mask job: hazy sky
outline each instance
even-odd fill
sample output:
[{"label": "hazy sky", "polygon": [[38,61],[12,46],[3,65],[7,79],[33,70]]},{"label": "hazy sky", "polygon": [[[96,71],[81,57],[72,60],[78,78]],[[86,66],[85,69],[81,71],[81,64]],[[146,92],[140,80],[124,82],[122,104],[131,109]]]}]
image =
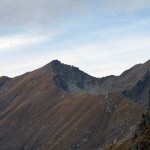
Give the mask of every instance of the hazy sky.
[{"label": "hazy sky", "polygon": [[126,69],[137,63],[142,63],[150,59],[150,0],[0,0],[0,67],[1,65],[0,76],[6,75],[12,77],[40,67],[55,59],[58,59],[64,63],[76,66],[88,73],[95,76],[100,77],[112,74],[118,75]]}]

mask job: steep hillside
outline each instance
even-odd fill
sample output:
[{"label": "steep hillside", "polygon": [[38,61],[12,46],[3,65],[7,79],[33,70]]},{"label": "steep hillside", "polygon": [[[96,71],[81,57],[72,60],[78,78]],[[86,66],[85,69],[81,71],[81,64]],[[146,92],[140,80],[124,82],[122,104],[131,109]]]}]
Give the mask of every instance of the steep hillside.
[{"label": "steep hillside", "polygon": [[[0,80],[0,149],[5,150],[49,150],[74,150],[78,149],[85,150],[95,150],[108,144],[126,140],[130,138],[132,134],[135,130],[135,126],[139,120],[144,108],[137,103],[127,100],[128,94],[126,99],[121,93],[130,85],[131,89],[142,79],[145,74],[147,69],[140,70],[140,75],[134,76],[135,67],[118,77],[112,76],[98,79],[94,77],[92,77],[75,67],[63,64],[56,60],[43,67],[34,71],[11,79],[7,77],[1,77]],[[147,102],[145,98],[143,102]],[[147,83],[144,82],[146,87]]]}]

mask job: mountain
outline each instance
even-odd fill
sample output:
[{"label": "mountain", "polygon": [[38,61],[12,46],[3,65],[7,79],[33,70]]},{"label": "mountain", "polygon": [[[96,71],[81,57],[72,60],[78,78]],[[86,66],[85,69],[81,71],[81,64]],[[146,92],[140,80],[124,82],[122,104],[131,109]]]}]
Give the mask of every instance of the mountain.
[{"label": "mountain", "polygon": [[139,64],[124,72],[119,76],[113,76],[113,75],[102,78],[96,78],[89,75],[81,71],[77,68],[72,66],[61,64],[62,63],[56,60],[49,64],[51,66],[53,71],[56,75],[54,78],[55,85],[59,88],[64,89],[62,90],[68,91],[74,93],[74,92],[81,93],[87,92],[95,95],[97,94],[101,94],[115,92],[121,92],[123,96],[124,96],[128,99],[141,103],[145,106],[147,106],[148,101],[148,91],[150,88],[150,72],[149,74],[150,66],[150,60],[143,64]]},{"label": "mountain", "polygon": [[149,78],[149,74],[150,60],[143,64],[139,64],[124,72],[119,76],[109,76],[102,78],[96,78],[87,74],[75,67],[64,64],[57,60],[54,60],[48,64],[34,71],[26,73],[20,76],[14,78],[0,77],[0,149],[5,150],[74,150],[78,149],[83,150],[97,150],[109,144],[130,139],[135,130],[136,126],[140,119],[142,113],[144,112],[148,102]]}]

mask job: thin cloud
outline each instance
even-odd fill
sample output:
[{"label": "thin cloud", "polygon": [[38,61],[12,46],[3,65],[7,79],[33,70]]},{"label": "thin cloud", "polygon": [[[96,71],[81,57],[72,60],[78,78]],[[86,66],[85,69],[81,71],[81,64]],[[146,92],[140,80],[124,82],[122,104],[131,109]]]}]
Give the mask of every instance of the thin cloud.
[{"label": "thin cloud", "polygon": [[121,11],[125,12],[132,11],[143,9],[150,8],[150,1],[148,0],[114,0],[91,0],[60,0],[31,0],[29,1],[25,0],[19,1],[21,0],[0,0],[0,26],[6,27],[7,26],[17,26],[22,25],[24,26],[28,24],[33,25],[37,23],[42,24],[48,23],[50,24],[54,24],[63,20],[64,19],[69,17],[74,14],[78,15],[81,14],[85,15],[93,13],[93,10],[98,11],[112,12],[113,10],[114,12]]},{"label": "thin cloud", "polygon": [[47,39],[44,37],[35,37],[37,38],[30,36],[32,37],[24,36],[16,36],[14,37],[0,38],[0,52],[1,52],[7,49],[15,48],[21,46],[32,44],[33,44],[44,41]]},{"label": "thin cloud", "polygon": [[96,0],[95,0],[97,4],[98,2],[99,6],[98,4],[99,7],[101,4],[101,9],[107,11],[121,11],[125,12],[138,10],[149,8],[150,8],[150,1],[148,0],[114,0],[116,1],[112,0],[106,0],[102,2],[103,1],[99,1],[99,2]]},{"label": "thin cloud", "polygon": [[[0,74],[3,75],[15,76],[35,69],[41,67],[47,63],[48,63],[54,59],[58,59],[64,63],[80,67],[80,69],[94,76],[100,77],[112,74],[114,74],[118,75],[123,71],[128,68],[137,63],[144,62],[149,57],[150,39],[149,37],[125,37],[127,38],[116,39],[105,41],[105,43],[102,42],[100,43],[89,44],[85,46],[80,46],[82,47],[77,46],[73,48],[63,49],[61,51],[55,50],[57,51],[51,51],[48,53],[44,53],[33,55],[31,55],[27,57],[21,58],[17,58],[13,64],[11,60],[1,63],[1,66],[3,66],[3,70],[0,71]],[[26,64],[24,63],[26,60]]]},{"label": "thin cloud", "polygon": [[38,44],[43,42],[52,40],[55,37],[64,33],[64,32],[59,31],[61,32],[46,32],[48,33],[43,32],[35,34],[30,33],[30,34],[14,35],[15,36],[0,37],[0,53],[10,51],[15,51],[17,47],[18,48],[24,46],[26,46],[34,44]]}]

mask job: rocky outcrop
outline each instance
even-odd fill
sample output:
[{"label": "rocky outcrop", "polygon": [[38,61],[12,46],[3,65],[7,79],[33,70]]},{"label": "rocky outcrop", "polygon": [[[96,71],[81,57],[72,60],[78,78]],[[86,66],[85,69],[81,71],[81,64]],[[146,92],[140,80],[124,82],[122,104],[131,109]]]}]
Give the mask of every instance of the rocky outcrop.
[{"label": "rocky outcrop", "polygon": [[150,87],[150,77],[149,73],[147,69],[150,65],[150,61],[149,61],[144,64],[135,65],[135,66],[128,70],[124,72],[119,76],[113,76],[113,75],[101,78],[99,78],[93,77],[87,74],[80,70],[76,67],[64,64],[57,60],[55,60],[50,63],[47,66],[50,70],[54,72],[54,75],[53,80],[55,85],[59,88],[65,91],[73,93],[88,93],[96,95],[101,94],[105,94],[115,92],[120,93],[128,99],[142,104],[146,107],[147,103],[148,96],[147,94]]},{"label": "rocky outcrop", "polygon": [[143,78],[136,83],[130,90],[126,90],[121,93],[130,100],[143,104],[146,106],[149,106],[147,105],[148,103],[148,99],[150,87],[150,74],[148,71],[143,77]]},{"label": "rocky outcrop", "polygon": [[8,80],[9,82],[10,78],[6,76],[2,76],[1,78],[0,76],[0,89]]},{"label": "rocky outcrop", "polygon": [[98,79],[87,74],[80,70],[76,67],[63,64],[60,61],[56,60],[55,60],[50,63],[52,69],[55,74],[54,78],[54,82],[56,86],[66,91],[73,92],[87,92],[95,94],[98,94],[99,88],[97,84],[99,83],[97,83],[99,79]]}]

